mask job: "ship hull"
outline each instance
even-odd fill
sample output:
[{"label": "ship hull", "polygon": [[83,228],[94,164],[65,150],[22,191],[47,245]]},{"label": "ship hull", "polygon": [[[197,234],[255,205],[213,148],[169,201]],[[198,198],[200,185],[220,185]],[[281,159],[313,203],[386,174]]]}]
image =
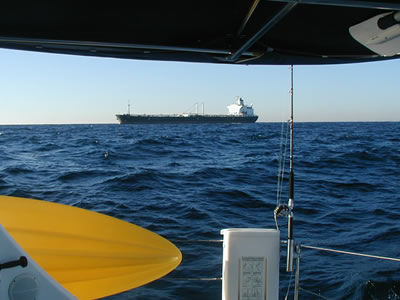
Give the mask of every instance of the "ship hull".
[{"label": "ship hull", "polygon": [[220,115],[190,115],[186,116],[176,115],[170,115],[166,116],[160,115],[135,115],[124,114],[116,116],[120,124],[190,124],[213,123],[255,123],[259,116],[242,116]]}]

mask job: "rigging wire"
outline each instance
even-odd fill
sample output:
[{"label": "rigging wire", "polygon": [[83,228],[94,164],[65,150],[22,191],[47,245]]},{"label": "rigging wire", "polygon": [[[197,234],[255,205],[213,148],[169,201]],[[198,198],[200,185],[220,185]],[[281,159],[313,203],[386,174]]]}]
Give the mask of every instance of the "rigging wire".
[{"label": "rigging wire", "polygon": [[194,103],[187,109],[182,113],[185,114],[191,114],[193,113],[193,109],[197,109],[196,113],[198,113],[198,105],[199,103],[197,102],[195,103]]},{"label": "rigging wire", "polygon": [[278,176],[277,191],[277,206],[281,205],[280,204],[281,195],[282,191],[282,183],[284,175],[284,172],[286,157],[287,142],[288,136],[288,123],[286,123],[286,129],[285,142],[284,139],[284,128],[285,122],[282,122],[281,131],[280,153],[279,162]]},{"label": "rigging wire", "polygon": [[187,278],[169,277],[164,277],[163,280],[180,281],[221,281],[222,279],[222,277],[204,278]]},{"label": "rigging wire", "polygon": [[293,276],[294,271],[292,271],[290,275],[289,282],[286,295],[284,299],[287,300],[288,300],[288,298],[292,282]]},{"label": "rigging wire", "polygon": [[[277,202],[276,207],[279,207],[281,204],[281,198],[282,192],[283,182],[285,171],[286,157],[289,133],[289,122],[282,122],[281,131],[280,151],[279,160],[278,176],[277,185]],[[277,213],[274,213],[274,218],[277,231],[279,228],[277,220]],[[286,125],[286,133],[285,130],[285,123]]]},{"label": "rigging wire", "polygon": [[304,290],[306,289],[300,287],[299,289],[302,290],[302,291],[314,296],[316,296],[322,299],[327,300],[333,300],[332,298],[328,298],[326,297],[311,291],[307,290]]},{"label": "rigging wire", "polygon": [[169,239],[170,242],[177,243],[222,243],[223,241],[223,239],[211,240],[189,240],[179,239],[181,240],[175,239]]},{"label": "rigging wire", "polygon": [[346,251],[334,249],[320,247],[305,245],[301,245],[302,248],[314,249],[315,250],[331,252],[336,253],[345,254],[349,255],[366,257],[379,259],[384,260],[388,260],[393,261],[400,262],[400,258],[396,258],[381,256],[374,255],[361,253]]}]

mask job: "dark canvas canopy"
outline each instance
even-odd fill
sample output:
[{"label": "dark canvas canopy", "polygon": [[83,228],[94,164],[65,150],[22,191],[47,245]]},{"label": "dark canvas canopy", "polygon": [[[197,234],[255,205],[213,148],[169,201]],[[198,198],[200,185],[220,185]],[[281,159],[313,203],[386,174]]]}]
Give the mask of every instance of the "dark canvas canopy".
[{"label": "dark canvas canopy", "polygon": [[[281,0],[156,0],[152,1],[132,1],[92,2],[52,1],[43,6],[35,1],[22,4],[11,2],[1,4],[0,17],[0,47],[5,48],[47,52],[138,59],[225,63],[266,64],[315,64],[356,62],[385,59],[357,42],[349,33],[349,27],[382,13],[400,10],[400,1],[371,2],[373,1]],[[400,57],[396,55],[388,58]]]}]

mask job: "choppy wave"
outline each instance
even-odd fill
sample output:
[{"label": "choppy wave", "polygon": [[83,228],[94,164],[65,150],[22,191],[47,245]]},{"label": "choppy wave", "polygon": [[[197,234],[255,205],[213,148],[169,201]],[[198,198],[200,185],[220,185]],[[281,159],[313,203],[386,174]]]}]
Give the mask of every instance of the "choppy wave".
[{"label": "choppy wave", "polygon": [[[188,282],[176,281],[170,278],[221,277],[222,246],[217,243],[186,242],[185,240],[221,239],[220,229],[232,227],[263,227],[274,228],[273,211],[277,202],[277,177],[281,137],[281,124],[258,123],[243,125],[131,125],[0,126],[0,193],[9,195],[41,199],[68,204],[108,214],[147,228],[177,242],[184,255],[183,264],[167,277],[145,286],[108,299],[221,299],[221,282]],[[295,125],[295,239],[300,243],[400,258],[400,212],[398,208],[400,180],[400,123],[300,123]],[[400,264],[338,255],[304,249],[302,255],[300,284],[302,288],[330,299],[400,299]],[[286,292],[290,276],[285,273],[282,259],[281,282],[281,299]],[[287,199],[287,176],[283,181],[282,202]],[[320,299],[316,296],[301,291],[302,299]],[[279,220],[284,239],[286,220]]]}]

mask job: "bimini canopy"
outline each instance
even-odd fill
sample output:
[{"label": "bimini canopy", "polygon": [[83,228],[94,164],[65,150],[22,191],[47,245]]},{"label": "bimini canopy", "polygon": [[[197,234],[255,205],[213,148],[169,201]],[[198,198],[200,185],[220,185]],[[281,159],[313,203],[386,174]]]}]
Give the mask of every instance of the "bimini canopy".
[{"label": "bimini canopy", "polygon": [[0,47],[5,48],[45,52],[137,59],[218,63],[267,64],[324,64],[362,62],[400,57],[400,12],[400,1],[386,0],[381,2],[349,0],[196,0],[191,1],[177,0],[155,0],[153,1],[134,1],[92,2],[82,1],[78,4],[70,1],[55,1],[41,5],[36,1],[22,4],[14,2],[3,3],[0,12]]}]

